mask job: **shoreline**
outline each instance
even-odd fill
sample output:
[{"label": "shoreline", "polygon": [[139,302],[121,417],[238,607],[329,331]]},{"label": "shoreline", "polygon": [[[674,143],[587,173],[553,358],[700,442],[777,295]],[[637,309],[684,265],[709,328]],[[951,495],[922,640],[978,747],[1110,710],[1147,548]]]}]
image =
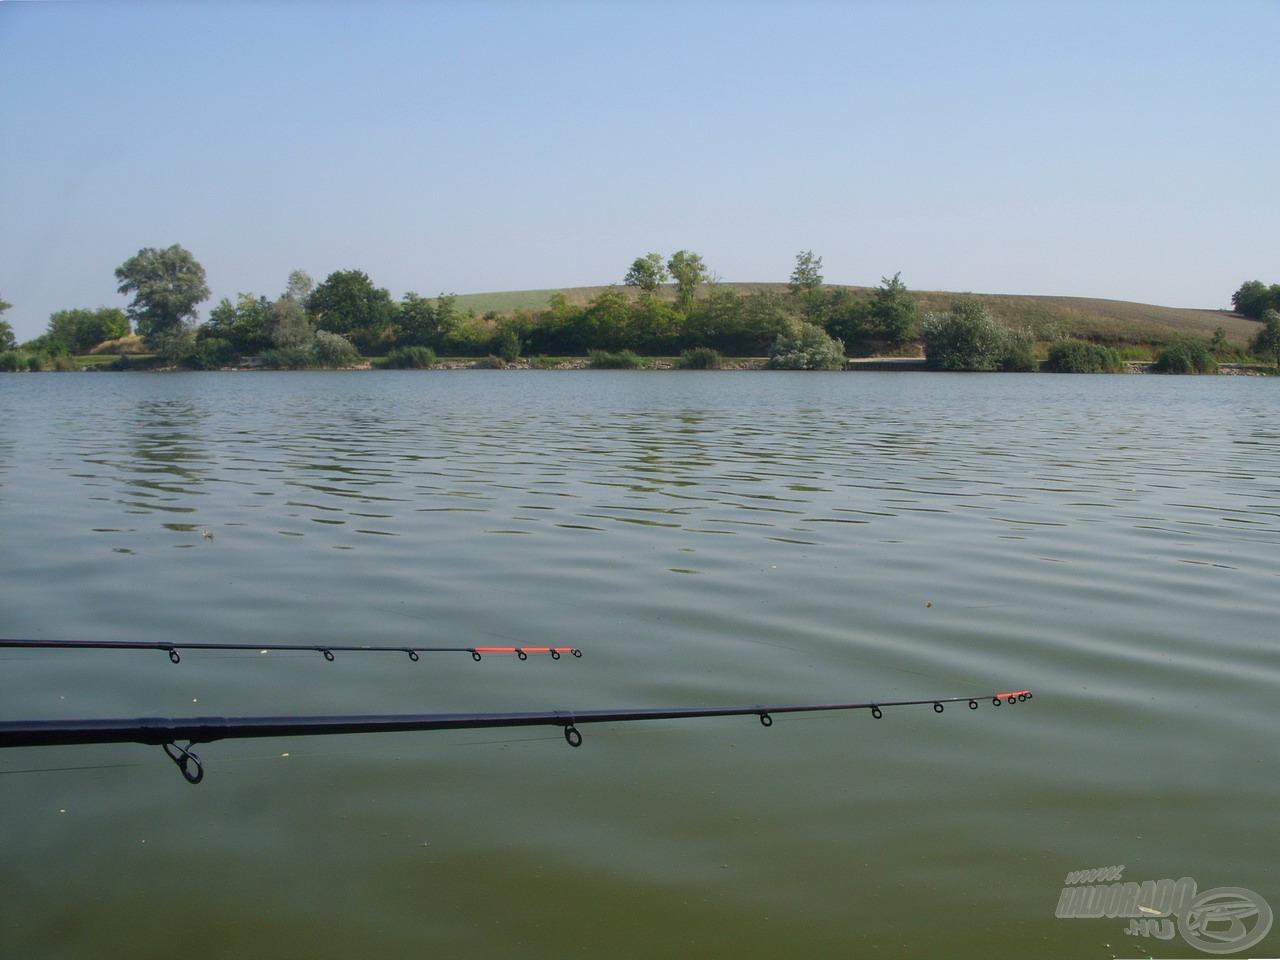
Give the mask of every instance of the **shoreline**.
[{"label": "shoreline", "polygon": [[[588,358],[572,358],[549,365],[535,365],[526,360],[511,361],[499,366],[487,359],[469,360],[443,360],[424,370],[593,370]],[[939,371],[928,368],[923,358],[850,358],[839,372],[876,373],[880,372],[901,373],[992,372],[1004,371]],[[736,371],[809,372],[814,371],[769,371],[766,358],[726,360],[715,370],[694,370],[681,372],[732,372]],[[1217,372],[1208,376],[1270,376],[1264,365],[1239,363],[1220,363]],[[1120,375],[1153,375],[1154,361],[1126,361],[1124,374],[1087,374],[1091,376]],[[657,358],[632,372],[681,370],[676,361],[670,358]],[[377,370],[370,362],[346,369]],[[260,369],[256,367],[231,367],[222,369],[229,372]],[[1045,371],[1026,371],[1039,374]]]},{"label": "shoreline", "polygon": [[[505,362],[489,358],[445,358],[425,367],[390,368],[423,372],[438,371],[497,370],[516,371],[617,369],[608,367],[596,368],[589,357],[532,360],[523,358]],[[106,372],[174,373],[181,372],[251,373],[260,371],[295,372],[382,371],[368,358],[353,366],[337,368],[307,368],[295,371],[264,366],[252,357],[245,362],[208,371],[197,371],[176,367],[146,367],[145,360],[132,370],[112,370],[105,364],[83,364],[71,369],[11,372],[75,373]],[[987,372],[1010,373],[1014,371],[940,371],[929,368],[924,357],[871,357],[867,358],[847,358],[843,370],[827,372],[882,373],[964,373]],[[634,372],[656,371],[707,372],[761,371],[776,372],[815,372],[811,371],[769,371],[767,358],[724,358],[717,368],[686,370],[680,367],[678,357],[646,358],[642,366],[633,368]],[[1194,375],[1205,376],[1242,376],[1259,377],[1276,376],[1275,368],[1256,363],[1222,362],[1215,373]],[[1125,370],[1117,374],[1086,374],[1092,376],[1121,375],[1153,375],[1154,361],[1124,361]],[[1038,370],[1022,373],[1045,373]]]}]

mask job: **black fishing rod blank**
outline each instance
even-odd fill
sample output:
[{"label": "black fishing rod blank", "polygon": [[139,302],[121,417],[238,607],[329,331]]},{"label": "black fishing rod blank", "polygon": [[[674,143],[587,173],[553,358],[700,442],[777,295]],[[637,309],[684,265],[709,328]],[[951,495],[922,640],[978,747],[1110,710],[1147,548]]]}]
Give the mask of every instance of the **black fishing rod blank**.
[{"label": "black fishing rod blank", "polygon": [[203,764],[191,748],[197,744],[232,739],[543,726],[560,727],[567,742],[575,748],[583,744],[578,724],[756,715],[764,727],[773,725],[772,714],[866,709],[878,720],[886,707],[929,705],[940,714],[947,703],[965,703],[974,711],[982,700],[989,698],[994,706],[1025,701],[1033,696],[1029,689],[985,696],[875,702],[569,711],[506,713],[366,715],[342,716],[145,718],[25,721],[0,721],[0,748],[11,747],[117,743],[130,742],[161,746],[191,784],[200,782],[204,775]]},{"label": "black fishing rod blank", "polygon": [[458,646],[442,647],[311,644],[264,644],[168,641],[101,641],[0,639],[0,647],[40,649],[92,649],[113,650],[142,649],[166,651],[174,665],[181,661],[179,650],[233,650],[266,652],[271,651],[304,651],[320,653],[329,662],[335,661],[335,652],[381,652],[407,654],[410,660],[417,662],[423,653],[466,652],[477,662],[486,654],[514,653],[520,660],[527,660],[530,654],[548,654],[557,661],[563,655],[582,657],[582,651],[574,647],[490,646]]}]

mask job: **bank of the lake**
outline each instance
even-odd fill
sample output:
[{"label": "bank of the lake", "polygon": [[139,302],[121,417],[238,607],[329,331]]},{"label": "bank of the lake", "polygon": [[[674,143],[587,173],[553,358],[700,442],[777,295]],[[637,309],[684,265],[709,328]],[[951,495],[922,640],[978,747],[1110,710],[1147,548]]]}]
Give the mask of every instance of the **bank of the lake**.
[{"label": "bank of the lake", "polygon": [[[590,357],[520,358],[506,362],[496,358],[440,357],[423,370],[587,370],[595,368]],[[116,358],[93,356],[71,358],[62,369],[35,372],[181,372],[171,367],[155,366],[153,357],[142,355],[133,358],[123,369],[110,369]],[[847,358],[844,369],[851,372],[887,372],[910,373],[933,372],[924,357],[881,357]],[[1216,374],[1232,376],[1275,376],[1280,371],[1264,364],[1224,362],[1217,364]],[[722,357],[715,369],[726,371],[763,371],[768,369],[768,357]],[[643,357],[635,370],[665,371],[681,369],[681,359],[677,357]],[[268,370],[254,357],[210,372],[264,372]],[[1153,361],[1125,361],[1122,373],[1135,374],[1152,373]],[[347,370],[378,370],[380,358],[369,357]]]}]

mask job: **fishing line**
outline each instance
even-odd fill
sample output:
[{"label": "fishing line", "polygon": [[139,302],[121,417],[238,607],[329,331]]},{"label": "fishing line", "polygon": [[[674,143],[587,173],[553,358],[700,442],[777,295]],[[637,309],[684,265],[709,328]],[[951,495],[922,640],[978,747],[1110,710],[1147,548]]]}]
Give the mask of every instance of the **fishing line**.
[{"label": "fishing line", "polygon": [[116,763],[114,764],[103,764],[42,768],[33,768],[6,770],[0,770],[0,776],[16,774],[26,774],[50,772],[79,771],[110,769],[118,768],[141,767],[142,763]]}]

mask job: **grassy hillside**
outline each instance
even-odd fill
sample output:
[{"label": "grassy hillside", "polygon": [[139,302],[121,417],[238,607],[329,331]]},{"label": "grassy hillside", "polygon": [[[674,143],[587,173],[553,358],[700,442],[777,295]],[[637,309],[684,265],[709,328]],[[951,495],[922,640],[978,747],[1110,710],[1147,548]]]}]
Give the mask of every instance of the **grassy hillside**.
[{"label": "grassy hillside", "polygon": [[[1246,342],[1257,332],[1258,323],[1226,311],[1181,308],[1090,298],[988,294],[965,294],[981,300],[993,316],[1011,326],[1032,328],[1041,339],[1071,336],[1112,343],[1163,344],[1179,333],[1207,338],[1220,326],[1231,340]],[[457,307],[481,314],[543,309],[553,293],[564,293],[570,304],[585,304],[606,288],[602,286],[460,295]],[[923,313],[945,310],[957,293],[938,291],[914,291]],[[732,288],[744,295],[758,290],[788,291],[785,283],[720,283],[721,288]],[[869,294],[872,288],[850,287]]]}]

